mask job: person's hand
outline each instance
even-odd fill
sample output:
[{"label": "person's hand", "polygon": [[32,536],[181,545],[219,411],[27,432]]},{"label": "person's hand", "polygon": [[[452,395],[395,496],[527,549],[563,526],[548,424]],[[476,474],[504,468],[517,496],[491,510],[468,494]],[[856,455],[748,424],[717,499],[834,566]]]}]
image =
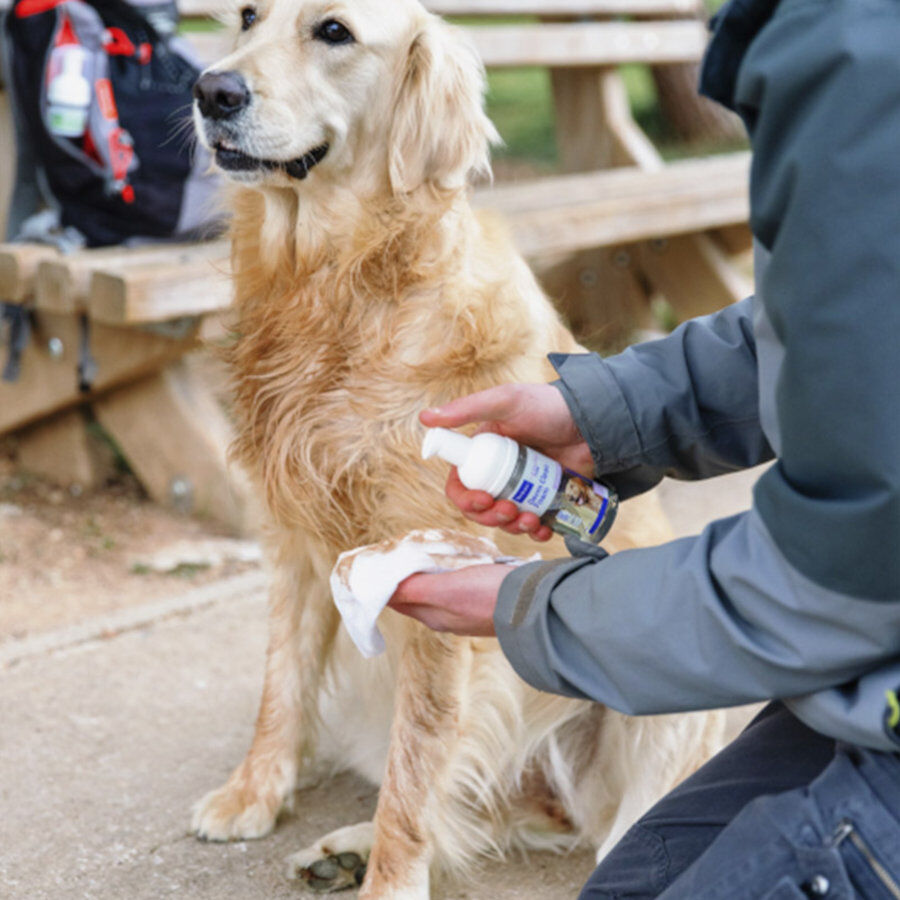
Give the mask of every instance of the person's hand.
[{"label": "person's hand", "polygon": [[493,616],[501,583],[513,567],[505,565],[494,564],[473,566],[454,571],[435,574],[419,573],[411,575],[400,584],[388,604],[390,608],[418,620],[433,630],[469,636],[495,636]]},{"label": "person's hand", "polygon": [[[548,384],[510,384],[493,388],[454,400],[440,408],[424,410],[420,415],[420,421],[427,427],[457,428],[463,425],[477,422],[482,424],[478,431],[492,431],[511,438],[555,459],[568,468],[588,476],[594,471],[589,448],[577,429],[563,397],[558,389]],[[527,533],[537,541],[548,541],[553,533],[534,513],[521,513],[511,500],[496,501],[486,491],[470,491],[460,482],[456,468],[452,468],[446,486],[447,495],[468,519],[483,525],[500,528],[511,534]]]}]

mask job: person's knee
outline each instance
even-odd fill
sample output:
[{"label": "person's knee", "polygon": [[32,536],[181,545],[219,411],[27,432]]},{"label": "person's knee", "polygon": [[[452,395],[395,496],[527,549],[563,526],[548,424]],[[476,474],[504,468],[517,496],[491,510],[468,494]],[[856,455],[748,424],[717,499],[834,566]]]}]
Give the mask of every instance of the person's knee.
[{"label": "person's knee", "polygon": [[598,865],[581,892],[578,900],[647,900],[656,896],[666,887],[668,880],[668,854],[662,837],[639,822],[630,829],[622,839]]}]

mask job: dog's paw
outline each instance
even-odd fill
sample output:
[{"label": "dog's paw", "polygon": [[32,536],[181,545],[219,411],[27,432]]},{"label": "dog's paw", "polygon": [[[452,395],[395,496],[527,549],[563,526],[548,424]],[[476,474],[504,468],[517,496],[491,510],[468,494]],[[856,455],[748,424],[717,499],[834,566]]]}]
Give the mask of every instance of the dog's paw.
[{"label": "dog's paw", "polygon": [[312,891],[318,893],[331,893],[358,887],[362,884],[366,870],[366,860],[355,852],[350,851],[342,853],[318,858],[310,862],[303,852],[295,854],[288,858],[288,877],[303,882]]},{"label": "dog's paw", "polygon": [[287,878],[304,882],[310,890],[320,893],[329,893],[357,887],[361,884],[365,875],[367,862],[371,849],[374,831],[372,822],[366,822],[336,830],[305,849],[293,854],[287,858]]},{"label": "dog's paw", "polygon": [[272,831],[283,801],[279,795],[259,797],[227,784],[209,793],[194,805],[192,812],[192,829],[199,839],[209,841],[223,841],[253,839],[263,837]]}]

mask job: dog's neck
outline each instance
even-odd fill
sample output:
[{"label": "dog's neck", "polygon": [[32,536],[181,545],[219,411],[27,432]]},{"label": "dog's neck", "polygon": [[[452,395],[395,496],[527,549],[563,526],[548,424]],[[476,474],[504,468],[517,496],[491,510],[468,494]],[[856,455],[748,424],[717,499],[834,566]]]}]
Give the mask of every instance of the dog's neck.
[{"label": "dog's neck", "polygon": [[251,276],[267,295],[319,278],[328,283],[328,290],[333,292],[339,283],[374,302],[391,302],[399,299],[418,282],[427,282],[430,272],[440,270],[446,276],[448,258],[464,255],[463,243],[471,233],[464,220],[474,216],[464,191],[438,191],[425,185],[408,195],[396,196],[381,192],[365,197],[329,186],[327,191],[297,193],[291,190],[241,191],[234,199],[235,216],[233,227],[235,275],[239,278]]}]

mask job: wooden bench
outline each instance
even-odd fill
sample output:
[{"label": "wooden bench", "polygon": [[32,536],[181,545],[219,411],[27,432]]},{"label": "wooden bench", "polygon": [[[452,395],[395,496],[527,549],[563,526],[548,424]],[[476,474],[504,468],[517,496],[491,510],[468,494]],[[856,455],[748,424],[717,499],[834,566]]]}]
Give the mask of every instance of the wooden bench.
[{"label": "wooden bench", "polygon": [[[742,296],[748,289],[709,230],[738,227],[747,219],[748,156],[740,154],[666,164],[632,118],[616,66],[623,62],[674,63],[697,61],[707,41],[704,25],[691,17],[697,9],[693,0],[432,0],[427,5],[438,13],[479,17],[466,27],[488,67],[539,65],[550,69],[562,174],[477,190],[476,203],[507,213],[514,236],[579,334],[615,340],[649,321],[649,296],[662,293],[682,317],[709,311]],[[35,334],[24,353],[20,381],[0,384],[0,434],[31,426],[22,439],[23,457],[66,459],[72,472],[85,470],[84,427],[78,408],[89,403],[96,417],[115,439],[151,495],[163,502],[209,514],[241,530],[248,520],[250,502],[241,477],[226,466],[229,423],[207,387],[182,360],[199,342],[206,316],[227,307],[231,294],[223,269],[228,247],[216,244],[85,251],[63,257],[49,248],[23,245],[0,246],[0,300],[29,306]],[[98,376],[86,394],[77,383],[76,364],[86,322]],[[220,32],[193,32],[190,37],[204,59],[215,60],[227,50]],[[186,19],[206,19],[209,0],[181,0]],[[10,146],[0,147],[0,184],[9,179]],[[512,23],[493,20],[510,14],[549,17]],[[12,131],[0,122],[0,135]]]}]

